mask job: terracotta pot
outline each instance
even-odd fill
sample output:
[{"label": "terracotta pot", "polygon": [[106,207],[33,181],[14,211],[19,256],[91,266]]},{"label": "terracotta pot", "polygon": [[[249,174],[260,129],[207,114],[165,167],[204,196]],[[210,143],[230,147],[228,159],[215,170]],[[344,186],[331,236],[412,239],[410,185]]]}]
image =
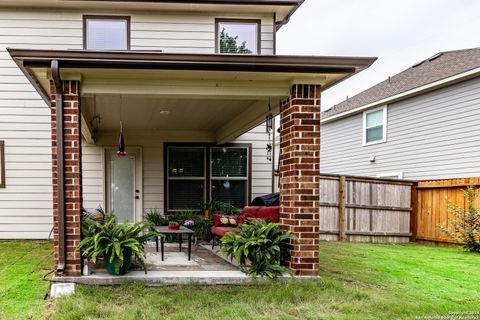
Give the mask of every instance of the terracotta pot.
[{"label": "terracotta pot", "polygon": [[179,230],[180,226],[181,225],[168,225],[167,229],[168,228],[170,230]]}]

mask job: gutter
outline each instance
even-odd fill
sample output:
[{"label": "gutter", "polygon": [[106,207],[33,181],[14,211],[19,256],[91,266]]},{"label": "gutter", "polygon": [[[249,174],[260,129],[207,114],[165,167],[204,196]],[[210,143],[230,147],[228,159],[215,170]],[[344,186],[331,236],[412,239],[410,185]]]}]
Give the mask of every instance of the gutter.
[{"label": "gutter", "polygon": [[348,117],[354,114],[362,112],[369,109],[390,103],[396,102],[427,92],[447,86],[453,84],[474,78],[480,75],[480,67],[446,78],[400,93],[393,96],[382,99],[344,112],[336,114],[324,119],[321,119],[321,124],[325,124]]},{"label": "gutter", "polygon": [[63,151],[64,149],[64,136],[63,119],[64,115],[63,104],[63,87],[60,75],[60,70],[58,60],[52,60],[51,63],[52,77],[54,82],[56,98],[56,142],[57,154],[56,158],[57,164],[57,195],[58,201],[57,206],[58,218],[57,216],[58,228],[58,266],[57,264],[56,274],[63,275],[66,264],[66,252],[65,229],[65,202],[64,157]]}]

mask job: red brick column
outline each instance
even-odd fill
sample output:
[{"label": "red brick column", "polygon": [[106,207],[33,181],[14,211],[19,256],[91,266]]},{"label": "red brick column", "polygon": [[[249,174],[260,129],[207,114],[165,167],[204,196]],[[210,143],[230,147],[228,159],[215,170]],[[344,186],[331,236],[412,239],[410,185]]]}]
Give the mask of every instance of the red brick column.
[{"label": "red brick column", "polygon": [[65,207],[66,253],[66,263],[64,275],[77,276],[81,275],[81,258],[80,253],[75,250],[80,241],[80,232],[82,197],[81,156],[81,118],[79,100],[79,90],[80,86],[78,81],[63,81],[63,87],[64,115],[63,119],[64,133],[64,146],[63,150],[57,150],[56,141],[57,137],[56,122],[56,102],[55,85],[51,83],[51,102],[52,150],[53,190],[54,224],[54,248],[55,270],[57,270],[59,249],[58,222],[59,209],[58,204],[59,196],[58,192],[57,165],[57,152],[63,152],[64,156]]},{"label": "red brick column", "polygon": [[280,113],[281,118],[280,145],[280,215],[282,227],[296,235],[298,239],[291,242],[290,260],[285,262],[295,275],[317,275],[319,264],[319,229],[320,197],[319,193],[320,177],[320,85],[294,85],[291,89],[291,97],[282,103]]}]

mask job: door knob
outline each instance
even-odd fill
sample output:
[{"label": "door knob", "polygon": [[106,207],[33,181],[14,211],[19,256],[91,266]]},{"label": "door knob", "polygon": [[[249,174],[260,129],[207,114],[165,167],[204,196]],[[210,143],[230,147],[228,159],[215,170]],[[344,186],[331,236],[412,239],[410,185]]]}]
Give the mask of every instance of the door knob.
[{"label": "door knob", "polygon": [[136,197],[135,195],[135,199],[139,199],[139,198],[138,194]]}]

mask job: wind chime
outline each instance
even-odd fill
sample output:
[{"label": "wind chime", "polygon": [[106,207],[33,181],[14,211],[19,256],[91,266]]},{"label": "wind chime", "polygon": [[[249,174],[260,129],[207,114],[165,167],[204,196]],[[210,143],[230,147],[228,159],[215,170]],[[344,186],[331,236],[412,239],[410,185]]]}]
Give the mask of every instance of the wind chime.
[{"label": "wind chime", "polygon": [[120,157],[128,155],[127,154],[127,152],[125,150],[125,143],[123,135],[123,131],[122,114],[122,96],[120,96],[120,132],[118,140],[118,150],[116,153],[116,155]]},{"label": "wind chime", "polygon": [[273,130],[273,116],[271,110],[271,105],[269,100],[268,109],[269,111],[266,117],[266,132],[268,135],[268,141],[266,149],[267,151],[267,159],[268,161],[272,161],[272,149],[273,149],[271,141],[272,141],[271,137]]}]

